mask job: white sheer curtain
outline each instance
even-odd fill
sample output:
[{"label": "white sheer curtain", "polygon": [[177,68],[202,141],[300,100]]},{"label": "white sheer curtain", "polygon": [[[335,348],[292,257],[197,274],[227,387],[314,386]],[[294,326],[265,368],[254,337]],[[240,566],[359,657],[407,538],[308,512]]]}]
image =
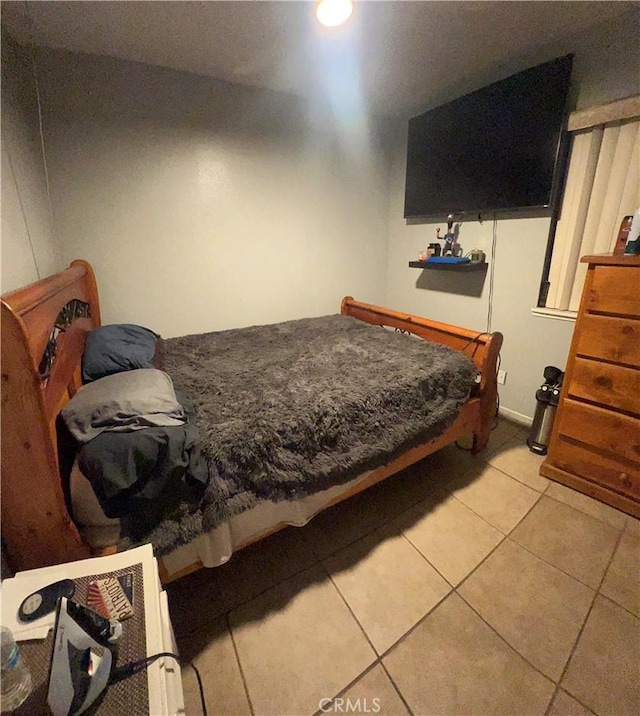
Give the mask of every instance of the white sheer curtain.
[{"label": "white sheer curtain", "polygon": [[629,120],[618,121],[574,132],[561,215],[557,225],[549,276],[550,285],[546,303],[547,308],[578,311],[587,265],[579,263],[580,257],[587,254],[607,253],[613,251],[622,219],[640,207],[640,117]]}]

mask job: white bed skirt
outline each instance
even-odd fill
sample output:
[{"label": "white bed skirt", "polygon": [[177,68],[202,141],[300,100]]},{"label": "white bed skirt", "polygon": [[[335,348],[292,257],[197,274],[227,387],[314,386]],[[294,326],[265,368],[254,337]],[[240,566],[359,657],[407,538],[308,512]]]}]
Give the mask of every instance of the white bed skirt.
[{"label": "white bed skirt", "polygon": [[[353,480],[295,501],[265,502],[230,519],[222,525],[163,556],[162,560],[169,576],[200,560],[205,567],[215,567],[227,562],[238,548],[261,537],[279,525],[305,526],[314,515],[322,511],[327,505],[370,475],[367,471]],[[92,548],[99,549],[117,543],[120,532],[119,520],[106,517],[89,482],[75,464],[70,479],[70,491],[75,521],[83,537]]]}]

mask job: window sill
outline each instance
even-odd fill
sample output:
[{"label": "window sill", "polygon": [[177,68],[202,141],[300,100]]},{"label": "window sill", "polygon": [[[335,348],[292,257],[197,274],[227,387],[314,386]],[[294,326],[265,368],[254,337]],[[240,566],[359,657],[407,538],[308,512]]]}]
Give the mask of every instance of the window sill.
[{"label": "window sill", "polygon": [[559,320],[564,321],[575,322],[578,313],[574,311],[562,310],[547,308],[537,307],[531,309],[533,315],[538,317]]}]

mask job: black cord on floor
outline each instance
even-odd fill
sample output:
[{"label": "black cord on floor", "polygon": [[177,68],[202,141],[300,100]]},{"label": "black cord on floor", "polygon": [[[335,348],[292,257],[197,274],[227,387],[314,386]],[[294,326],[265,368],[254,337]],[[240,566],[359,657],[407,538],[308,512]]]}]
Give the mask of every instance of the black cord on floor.
[{"label": "black cord on floor", "polygon": [[172,658],[176,660],[180,666],[191,666],[196,674],[201,701],[202,706],[203,716],[207,716],[206,706],[203,687],[201,677],[197,668],[193,663],[182,660],[178,655],[170,652],[163,652],[145,658],[135,662],[131,662],[115,669],[109,681],[109,684],[114,684],[126,679],[141,671],[146,669],[152,663],[160,658]]}]

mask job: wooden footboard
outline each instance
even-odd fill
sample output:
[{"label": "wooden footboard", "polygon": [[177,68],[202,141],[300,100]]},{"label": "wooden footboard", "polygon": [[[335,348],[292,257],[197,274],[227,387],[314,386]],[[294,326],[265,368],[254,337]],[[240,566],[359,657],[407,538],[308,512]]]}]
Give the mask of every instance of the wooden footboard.
[{"label": "wooden footboard", "polygon": [[369,304],[359,302],[348,296],[343,299],[340,312],[374,325],[386,326],[404,332],[413,334],[425,340],[441,344],[461,352],[470,357],[478,369],[480,378],[478,386],[472,397],[479,399],[479,414],[470,431],[473,435],[473,453],[478,453],[486,447],[496,413],[497,403],[497,362],[503,339],[502,333],[479,333],[468,329],[447,324]]},{"label": "wooden footboard", "polygon": [[[8,563],[16,571],[40,567],[88,557],[92,552],[78,532],[67,510],[60,473],[56,419],[61,408],[80,386],[80,365],[87,332],[100,325],[99,299],[93,271],[87,262],[75,261],[65,271],[2,297],[2,413],[1,417],[2,461],[2,541]],[[497,393],[496,366],[502,338],[500,333],[485,334],[358,302],[348,296],[342,303],[341,312],[372,324],[387,326],[451,347],[468,355],[479,369],[479,383],[471,398],[463,407],[453,425],[437,439],[415,447],[370,474],[341,500],[391,475],[465,435],[473,435],[473,452],[485,448],[495,414]],[[181,574],[199,567],[195,564]],[[285,525],[276,525],[274,531]]]}]

